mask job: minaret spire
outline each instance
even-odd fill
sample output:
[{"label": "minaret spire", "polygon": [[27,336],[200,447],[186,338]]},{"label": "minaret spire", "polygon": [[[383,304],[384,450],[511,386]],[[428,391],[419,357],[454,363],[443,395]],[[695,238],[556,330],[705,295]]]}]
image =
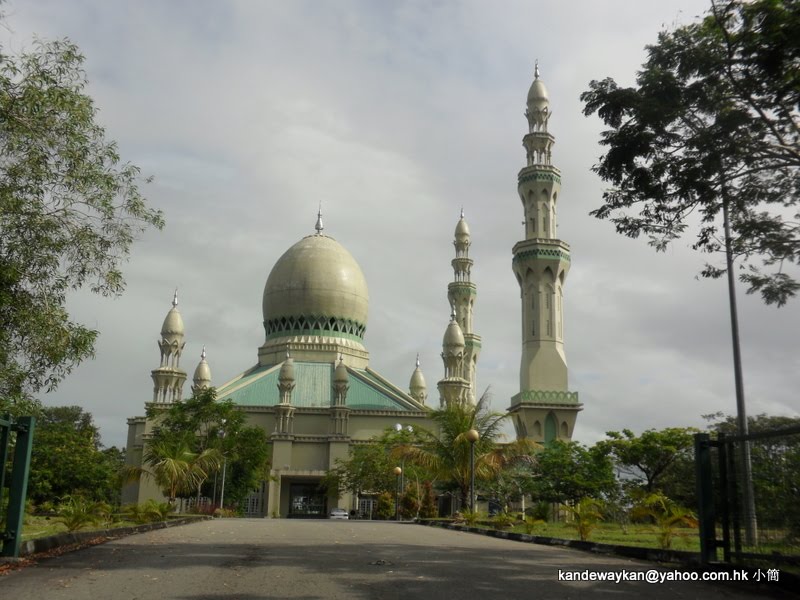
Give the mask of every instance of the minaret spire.
[{"label": "minaret spire", "polygon": [[518,191],[525,217],[525,238],[514,246],[512,267],[521,290],[522,308],[522,352],[520,372],[520,393],[513,397],[510,409],[519,438],[531,437],[534,441],[547,443],[554,439],[571,439],[577,412],[581,410],[577,393],[568,391],[568,372],[564,348],[563,325],[563,290],[570,263],[570,246],[557,237],[557,205],[560,201],[561,173],[552,163],[551,158],[555,138],[548,132],[548,123],[551,115],[549,95],[540,75],[537,59],[535,66],[535,77],[528,93],[526,116],[529,131],[523,138],[527,162],[518,175]]},{"label": "minaret spire", "polygon": [[315,223],[315,228],[317,235],[321,235],[322,231],[323,231],[324,227],[322,219],[322,215],[321,200],[319,206],[316,224]]}]

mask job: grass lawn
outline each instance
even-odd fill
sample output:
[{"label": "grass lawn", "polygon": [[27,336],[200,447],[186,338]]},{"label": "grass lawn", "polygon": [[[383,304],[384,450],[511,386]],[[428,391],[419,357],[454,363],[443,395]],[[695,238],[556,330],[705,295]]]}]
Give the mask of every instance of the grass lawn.
[{"label": "grass lawn", "polygon": [[[624,526],[612,523],[600,523],[591,533],[589,541],[608,544],[655,548],[659,548],[656,528],[652,526],[643,524],[630,524]],[[576,529],[565,523],[556,522],[537,525],[531,530],[531,535],[568,539],[580,539]],[[691,528],[675,528],[671,549],[698,552],[700,548],[698,530]],[[517,524],[510,531],[522,533],[527,533],[526,529],[522,524]],[[492,524],[481,524],[491,526]]]},{"label": "grass lawn", "polygon": [[[67,528],[59,521],[58,517],[38,516],[26,515],[24,521],[23,526],[22,541],[26,540],[50,536],[67,532]],[[131,526],[137,524],[132,521],[124,520],[112,523],[93,524],[85,526],[82,530],[89,531],[95,529],[107,529]]]}]

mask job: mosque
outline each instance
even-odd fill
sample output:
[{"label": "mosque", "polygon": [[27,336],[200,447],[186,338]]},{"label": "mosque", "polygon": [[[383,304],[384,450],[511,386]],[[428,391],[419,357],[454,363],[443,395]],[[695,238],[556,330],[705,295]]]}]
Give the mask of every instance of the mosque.
[{"label": "mosque", "polygon": [[[369,353],[364,343],[369,304],[368,285],[356,260],[339,242],[325,233],[320,210],[314,233],[299,240],[278,259],[267,278],[262,300],[264,342],[258,349],[258,363],[217,388],[218,399],[230,400],[247,414],[249,424],[264,428],[272,447],[270,479],[250,495],[245,511],[248,515],[282,517],[325,516],[330,508],[341,506],[369,513],[370,498],[328,497],[318,489],[320,480],[338,459],[347,459],[351,447],[363,443],[397,425],[433,429],[426,381],[417,362],[406,391],[371,368]],[[561,172],[550,163],[554,137],[547,131],[551,105],[537,66],[527,100],[528,133],[522,138],[528,162],[518,174],[518,191],[525,215],[525,238],[513,247],[512,267],[522,294],[520,392],[513,397],[508,411],[518,436],[542,443],[571,439],[578,411],[583,410],[576,392],[569,392],[563,333],[563,289],[570,262],[569,246],[557,238],[556,219]],[[443,337],[442,354],[444,373],[437,385],[439,407],[476,402],[476,370],[482,339],[472,329],[477,287],[471,280],[470,230],[462,212],[454,233],[453,281],[446,288],[452,312]],[[176,293],[161,330],[159,367],[152,371],[153,396],[147,407],[164,408],[182,399],[187,373],[179,366],[186,338]],[[143,450],[156,422],[148,417],[128,418],[127,462],[141,467]],[[123,503],[133,503],[163,497],[155,485],[144,479],[123,489]],[[212,386],[212,379],[204,348],[192,380],[192,392]]]}]

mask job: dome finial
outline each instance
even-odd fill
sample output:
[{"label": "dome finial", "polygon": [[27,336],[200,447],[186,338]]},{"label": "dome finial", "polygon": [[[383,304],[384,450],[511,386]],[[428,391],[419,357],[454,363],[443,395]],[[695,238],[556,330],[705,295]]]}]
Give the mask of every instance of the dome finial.
[{"label": "dome finial", "polygon": [[172,303],[173,308],[176,308],[178,304],[178,288],[176,287],[173,298]]},{"label": "dome finial", "polygon": [[319,206],[316,224],[315,223],[315,228],[317,232],[317,235],[321,235],[322,232],[324,228],[322,219],[322,215],[321,202],[320,200]]},{"label": "dome finial", "polygon": [[464,214],[464,209],[462,205],[460,213],[460,218],[463,219],[465,215]]},{"label": "dome finial", "polygon": [[538,58],[535,61],[535,79],[539,79],[540,77],[539,67]]},{"label": "dome finial", "polygon": [[201,355],[201,360],[205,360],[206,358],[206,349],[205,345],[203,345]]},{"label": "dome finial", "polygon": [[454,306],[451,306],[451,321],[455,321],[456,319],[456,311]]},{"label": "dome finial", "polygon": [[419,368],[420,366],[419,353],[417,353],[416,358],[416,368]]}]

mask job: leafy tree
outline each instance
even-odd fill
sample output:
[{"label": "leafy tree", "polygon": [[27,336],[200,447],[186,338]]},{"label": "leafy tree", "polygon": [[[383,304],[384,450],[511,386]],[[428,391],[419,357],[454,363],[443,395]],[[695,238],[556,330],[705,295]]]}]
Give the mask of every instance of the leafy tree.
[{"label": "leafy tree", "polygon": [[613,493],[617,486],[612,463],[609,457],[608,449],[601,446],[587,448],[576,442],[567,442],[555,440],[536,455],[531,492],[534,498],[542,501],[559,503],[578,502],[587,497],[599,498]]},{"label": "leafy tree", "polygon": [[376,441],[374,443],[351,447],[350,456],[345,460],[337,459],[335,468],[328,472],[324,480],[325,487],[331,490],[337,490],[339,494],[346,491],[356,495],[364,493],[381,493],[385,492],[393,494],[396,487],[396,477],[392,471],[396,464],[390,457],[387,449]]},{"label": "leafy tree", "polygon": [[245,414],[230,401],[217,401],[215,388],[208,388],[197,392],[187,399],[172,405],[166,410],[149,407],[147,416],[158,419],[158,427],[150,443],[164,442],[167,447],[187,441],[190,451],[198,456],[214,456],[216,460],[206,463],[208,468],[201,469],[205,476],[192,478],[193,490],[180,487],[177,494],[181,497],[189,496],[192,491],[199,499],[206,484],[206,494],[214,493],[208,487],[211,474],[221,475],[221,468],[225,465],[226,486],[225,490],[226,504],[238,504],[261,481],[267,478],[270,455],[268,441],[262,429],[245,425]]},{"label": "leafy tree", "polygon": [[[612,78],[590,82],[590,89],[581,95],[586,116],[597,113],[609,129],[602,133],[601,143],[608,149],[594,170],[613,187],[604,193],[604,204],[590,214],[613,222],[618,232],[633,238],[645,233],[658,251],[685,233],[694,214],[701,224],[692,248],[705,252],[716,252],[726,248],[719,216],[729,211],[731,252],[750,268],[739,277],[749,285],[748,293],[760,292],[765,303],[783,305],[800,290],[800,282],[784,269],[800,261],[800,213],[788,218],[800,199],[800,85],[800,2],[775,0],[714,0],[708,15],[699,22],[661,33],[656,44],[647,47],[648,57],[637,77],[635,87],[621,88]],[[707,277],[719,277],[726,271],[708,264],[701,274]]]},{"label": "leafy tree", "polygon": [[14,56],[0,49],[0,202],[0,398],[14,402],[28,397],[42,389],[51,390],[81,361],[92,356],[98,332],[72,321],[66,307],[67,292],[88,286],[93,292],[108,296],[119,295],[125,288],[120,266],[127,257],[133,240],[148,226],[163,227],[162,213],[148,207],[139,190],[139,168],[121,160],[115,143],[107,140],[104,130],[95,121],[97,110],[85,91],[87,80],[82,66],[84,59],[76,46],[67,40],[34,43],[32,50]]},{"label": "leafy tree", "polygon": [[123,452],[116,448],[101,449],[99,429],[94,425],[91,414],[76,406],[46,407],[42,409],[33,443],[28,493],[28,497],[36,504],[51,502],[74,495],[80,495],[88,500],[117,503],[119,495],[119,482],[118,473],[124,458]]},{"label": "leafy tree", "polygon": [[522,499],[524,495],[531,494],[535,489],[537,476],[530,462],[535,461],[533,457],[525,456],[532,461],[518,460],[499,470],[494,479],[482,482],[481,486],[484,493],[501,506],[503,511],[507,511],[510,503]]},{"label": "leafy tree", "polygon": [[[269,478],[270,453],[268,441],[265,431],[257,427],[243,427],[235,434],[225,439],[225,456],[227,460],[226,485],[225,490],[226,505],[238,505],[263,481]],[[211,492],[207,488],[210,483],[206,482],[206,492]]]},{"label": "leafy tree", "polygon": [[693,428],[668,428],[661,430],[647,430],[637,437],[629,428],[619,432],[612,431],[605,433],[610,439],[599,442],[597,446],[610,454],[626,477],[649,493],[660,490],[664,480],[671,469],[687,460],[693,460],[694,435],[698,431]]}]

